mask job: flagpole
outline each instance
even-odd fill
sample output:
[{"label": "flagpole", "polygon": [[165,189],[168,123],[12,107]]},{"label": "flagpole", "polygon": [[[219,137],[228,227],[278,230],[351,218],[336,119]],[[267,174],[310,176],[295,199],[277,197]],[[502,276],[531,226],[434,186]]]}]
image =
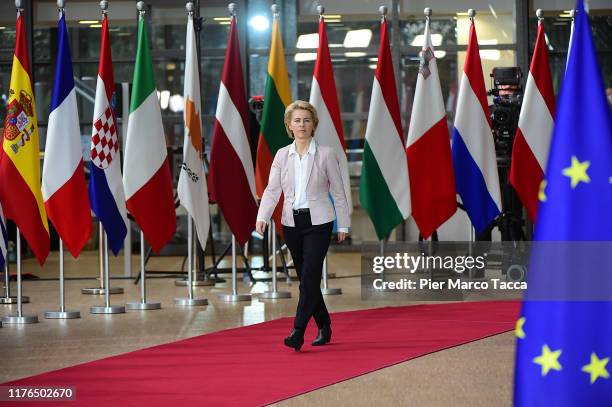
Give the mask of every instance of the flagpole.
[{"label": "flagpole", "polygon": [[12,315],[4,317],[1,321],[5,324],[25,324],[38,323],[38,315],[23,315],[22,302],[22,290],[21,267],[21,241],[19,228],[17,227],[16,233],[17,253],[17,315]]},{"label": "flagpole", "polygon": [[219,299],[225,302],[251,301],[251,294],[238,294],[237,289],[237,278],[236,255],[236,239],[234,234],[232,234],[232,272],[232,294],[219,294]]},{"label": "flagpole", "polygon": [[64,266],[64,254],[63,241],[60,237],[59,242],[59,279],[60,301],[60,307],[59,311],[46,311],[43,316],[47,319],[75,319],[81,317],[80,311],[76,310],[72,310],[68,311],[65,310],[65,289]]},{"label": "flagpole", "polygon": [[277,266],[276,262],[277,250],[276,234],[275,223],[273,218],[270,223],[270,228],[269,232],[272,236],[272,266],[271,270],[272,274],[272,291],[267,291],[263,293],[259,294],[258,299],[282,299],[291,298],[291,293],[287,291],[278,291],[277,286]]},{"label": "flagpole", "polygon": [[[99,247],[99,287],[89,288],[82,288],[81,291],[82,294],[93,295],[104,295],[106,290],[105,291],[104,276],[104,252],[103,243],[105,234],[102,223],[99,219],[99,229],[98,233]],[[108,290],[110,294],[124,294],[124,289],[120,287],[112,287]]]},{"label": "flagpole", "polygon": [[145,258],[146,257],[145,250],[145,238],[143,232],[141,228],[140,237],[140,293],[141,297],[139,302],[130,302],[125,305],[128,310],[154,310],[161,309],[161,304],[158,302],[147,302],[146,297],[146,281]]},{"label": "flagpole", "polygon": [[203,306],[208,305],[208,300],[205,298],[194,298],[193,293],[193,286],[192,271],[195,270],[194,253],[194,246],[193,221],[190,215],[187,213],[188,223],[188,243],[187,248],[188,252],[187,271],[187,277],[186,284],[188,291],[188,298],[175,298],[174,301],[175,305],[184,306]]},{"label": "flagpole", "polygon": [[[110,290],[105,290],[105,305],[101,306],[94,306],[90,307],[90,314],[112,314],[125,313],[125,306],[111,306],[110,301]],[[103,246],[104,244],[104,286],[107,287],[109,286],[109,269],[108,246],[108,239],[106,233],[104,233]]]},{"label": "flagpole", "polygon": [[[9,264],[8,257],[5,261],[4,273],[5,287],[4,292],[5,296],[0,299],[0,304],[13,304],[17,303],[17,297],[10,295],[10,283]],[[22,303],[29,303],[29,296],[22,296]],[[8,256],[8,250],[7,252],[7,258]]]}]

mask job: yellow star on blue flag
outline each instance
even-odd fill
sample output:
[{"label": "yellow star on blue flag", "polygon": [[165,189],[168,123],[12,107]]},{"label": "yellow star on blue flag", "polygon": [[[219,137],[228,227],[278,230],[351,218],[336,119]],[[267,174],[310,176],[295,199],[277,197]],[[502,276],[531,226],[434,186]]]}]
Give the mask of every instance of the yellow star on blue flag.
[{"label": "yellow star on blue flag", "polygon": [[541,186],[538,215],[527,275],[528,284],[517,329],[514,400],[514,406],[612,406],[612,383],[608,364],[612,349],[612,218],[612,120],[587,14],[582,0],[578,2],[566,72],[559,95],[554,127],[545,175],[546,183]]}]

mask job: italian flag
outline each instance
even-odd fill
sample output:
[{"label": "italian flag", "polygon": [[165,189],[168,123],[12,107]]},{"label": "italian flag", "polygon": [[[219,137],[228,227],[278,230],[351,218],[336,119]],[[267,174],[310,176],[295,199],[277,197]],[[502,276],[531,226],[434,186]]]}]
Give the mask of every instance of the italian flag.
[{"label": "italian flag", "polygon": [[410,216],[411,212],[407,159],[403,140],[399,106],[389,44],[386,19],[382,19],[381,26],[381,39],[376,72],[373,86],[365,139],[360,187],[360,198],[361,204],[372,220],[379,240],[384,240],[398,224]]},{"label": "italian flag", "polygon": [[138,42],[126,142],[125,146],[123,180],[127,207],[155,252],[159,252],[164,245],[173,237],[176,227],[176,218],[171,175],[167,157],[167,151],[160,107],[156,89],[145,21],[140,16],[138,28]]}]

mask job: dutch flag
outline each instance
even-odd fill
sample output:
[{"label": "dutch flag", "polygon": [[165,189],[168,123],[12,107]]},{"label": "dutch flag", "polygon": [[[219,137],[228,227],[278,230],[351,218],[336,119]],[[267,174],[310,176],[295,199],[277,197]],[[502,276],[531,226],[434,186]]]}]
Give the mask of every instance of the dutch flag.
[{"label": "dutch flag", "polygon": [[470,28],[469,40],[463,76],[460,85],[452,142],[452,154],[457,190],[468,215],[477,233],[482,233],[501,212],[501,198],[493,135],[491,129],[491,123],[475,28],[472,20]]}]

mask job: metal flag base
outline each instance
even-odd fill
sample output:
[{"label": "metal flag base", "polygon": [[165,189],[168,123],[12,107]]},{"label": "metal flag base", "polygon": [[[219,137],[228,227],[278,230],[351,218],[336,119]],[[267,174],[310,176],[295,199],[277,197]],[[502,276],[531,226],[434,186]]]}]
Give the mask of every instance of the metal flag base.
[{"label": "metal flag base", "polygon": [[81,317],[80,312],[81,311],[72,310],[70,311],[46,311],[44,314],[44,318],[49,319],[76,319]]},{"label": "metal flag base", "polygon": [[39,322],[38,317],[37,315],[28,315],[18,316],[15,315],[11,316],[7,316],[2,319],[3,324],[28,324],[37,323]]},{"label": "metal flag base", "polygon": [[[18,302],[17,297],[12,296],[10,297],[4,297],[0,298],[0,304],[15,304]],[[22,303],[29,303],[29,297],[25,296],[22,296]]]},{"label": "metal flag base", "polygon": [[139,301],[141,302],[131,302],[126,304],[127,311],[128,310],[156,310],[161,309],[161,304],[157,302],[145,302]]},{"label": "metal flag base", "polygon": [[252,300],[251,294],[219,294],[219,299],[224,302],[232,302],[251,301],[251,298]]},{"label": "metal flag base", "polygon": [[90,313],[93,314],[114,314],[125,313],[125,307],[123,306],[108,306],[110,307],[102,306],[93,306],[91,307],[90,308]]},{"label": "metal flag base", "polygon": [[284,299],[291,298],[291,294],[290,292],[280,291],[267,291],[262,293],[258,294],[258,298],[261,299]]},{"label": "metal flag base", "polygon": [[[104,295],[106,292],[105,288],[97,287],[99,288],[82,288],[81,291],[82,294],[95,295]],[[124,289],[120,287],[111,287],[109,290],[109,294],[122,294],[124,293]]]},{"label": "metal flag base", "polygon": [[323,295],[338,295],[342,294],[342,289],[340,288],[322,288],[321,291]]},{"label": "metal flag base", "polygon": [[[215,284],[214,280],[208,278],[204,280],[192,280],[191,285],[195,287],[196,286],[214,286]],[[178,279],[180,280],[175,280],[175,286],[188,286],[188,279]]]},{"label": "metal flag base", "polygon": [[208,300],[204,298],[175,298],[174,301],[175,305],[182,306],[204,306],[208,305]]}]

